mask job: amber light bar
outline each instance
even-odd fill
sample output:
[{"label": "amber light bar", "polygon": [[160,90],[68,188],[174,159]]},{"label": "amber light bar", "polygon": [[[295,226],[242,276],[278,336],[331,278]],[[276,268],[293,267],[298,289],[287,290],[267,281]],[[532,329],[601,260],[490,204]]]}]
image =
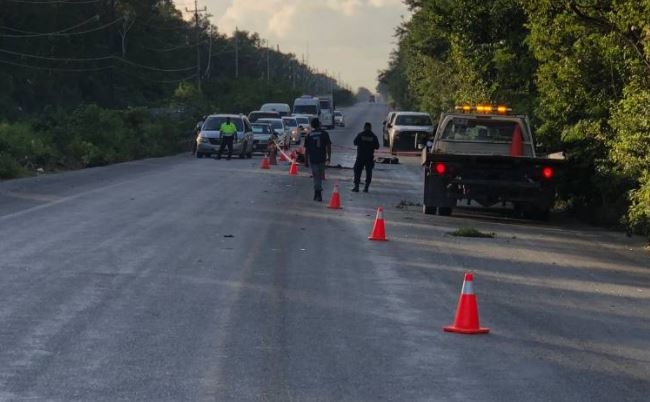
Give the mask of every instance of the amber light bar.
[{"label": "amber light bar", "polygon": [[469,113],[473,112],[485,114],[496,114],[507,115],[513,110],[504,105],[495,105],[479,104],[477,105],[463,105],[455,106],[455,110],[460,111],[464,113]]}]

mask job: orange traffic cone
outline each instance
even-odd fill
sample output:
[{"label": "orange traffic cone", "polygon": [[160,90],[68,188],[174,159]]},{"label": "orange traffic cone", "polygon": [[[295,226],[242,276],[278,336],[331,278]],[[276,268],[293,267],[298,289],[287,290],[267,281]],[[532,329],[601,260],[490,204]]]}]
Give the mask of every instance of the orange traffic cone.
[{"label": "orange traffic cone", "polygon": [[266,155],[265,155],[261,163],[261,169],[270,169],[270,164],[269,157]]},{"label": "orange traffic cone", "polygon": [[371,232],[368,238],[369,240],[386,241],[385,230],[383,215],[383,207],[378,207],[376,218]]},{"label": "orange traffic cone", "polygon": [[521,129],[518,123],[513,132],[511,145],[510,150],[510,156],[523,156],[523,142]]},{"label": "orange traffic cone", "polygon": [[290,165],[289,175],[298,175],[298,168],[295,160],[292,160],[291,167]]},{"label": "orange traffic cone", "polygon": [[341,209],[340,195],[339,190],[339,185],[337,182],[334,187],[334,191],[331,196],[330,201],[327,207],[331,209]]},{"label": "orange traffic cone", "polygon": [[457,308],[455,319],[453,325],[444,327],[444,331],[449,332],[453,332],[465,334],[484,334],[489,332],[489,328],[481,328],[479,325],[479,316],[476,296],[473,290],[473,275],[470,273],[466,273],[464,279],[463,285]]}]

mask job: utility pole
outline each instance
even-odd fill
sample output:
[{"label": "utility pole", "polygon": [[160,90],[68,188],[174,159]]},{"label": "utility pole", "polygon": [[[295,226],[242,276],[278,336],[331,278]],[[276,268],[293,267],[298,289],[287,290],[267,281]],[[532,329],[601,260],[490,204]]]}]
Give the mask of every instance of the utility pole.
[{"label": "utility pole", "polygon": [[239,59],[238,38],[238,27],[236,27],[235,34],[234,33],[235,51],[235,78],[238,79],[239,77]]},{"label": "utility pole", "polygon": [[270,80],[270,64],[269,55],[270,49],[269,44],[267,39],[266,41],[267,46],[266,59],[266,63],[267,76],[266,78],[268,83]]},{"label": "utility pole", "polygon": [[[196,74],[197,84],[197,88],[200,93],[201,91],[201,68],[200,45],[200,27],[199,23],[200,13],[206,12],[208,8],[198,9],[198,0],[194,0],[194,12],[196,35],[196,47],[197,67]],[[187,13],[193,11],[186,8]]]},{"label": "utility pole", "polygon": [[210,26],[209,31],[209,43],[208,60],[207,65],[205,71],[205,75],[206,79],[209,78],[211,66],[212,48],[212,26]]}]

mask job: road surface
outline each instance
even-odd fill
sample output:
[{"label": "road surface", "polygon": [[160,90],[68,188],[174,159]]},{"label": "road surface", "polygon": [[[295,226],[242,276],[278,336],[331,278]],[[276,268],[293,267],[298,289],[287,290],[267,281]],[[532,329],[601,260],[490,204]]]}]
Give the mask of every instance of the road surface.
[{"label": "road surface", "polygon": [[[448,218],[421,214],[422,175],[416,158],[402,158],[400,165],[378,165],[370,193],[351,193],[354,134],[369,120],[379,137],[386,105],[371,103],[345,109],[347,126],[330,131],[334,144],[333,168],[328,169],[323,203],[313,202],[310,176],[302,166],[298,176],[288,176],[288,164],[261,170],[259,156],[251,160],[195,159],[186,154],[0,183],[0,400],[105,401],[647,401],[650,394],[650,257],[641,239],[554,218],[550,223],[516,220],[503,215],[465,209]],[[465,336],[441,331],[453,321],[464,272],[474,272],[481,324],[492,329],[488,335]],[[388,242],[372,242],[367,239],[378,207],[383,205]],[[448,235],[462,226],[496,234],[494,238],[465,238]],[[341,184],[342,210],[326,209],[335,181]]]}]

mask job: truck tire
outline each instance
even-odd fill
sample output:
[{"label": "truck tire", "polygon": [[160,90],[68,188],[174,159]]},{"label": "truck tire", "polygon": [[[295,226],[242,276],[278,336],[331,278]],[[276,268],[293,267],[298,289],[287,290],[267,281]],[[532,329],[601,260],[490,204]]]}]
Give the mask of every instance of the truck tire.
[{"label": "truck tire", "polygon": [[537,207],[533,205],[529,205],[518,203],[515,206],[515,211],[525,219],[545,221],[549,220],[549,209]]},{"label": "truck tire", "polygon": [[443,216],[450,216],[452,213],[452,208],[450,207],[439,207],[438,210],[438,215]]},{"label": "truck tire", "polygon": [[529,208],[531,209],[527,209],[524,213],[524,217],[528,219],[530,219],[542,221],[547,221],[549,218],[549,210],[547,209],[535,208]]},{"label": "truck tire", "polygon": [[437,207],[433,206],[431,206],[423,205],[423,213],[427,215],[435,215],[437,211]]}]

